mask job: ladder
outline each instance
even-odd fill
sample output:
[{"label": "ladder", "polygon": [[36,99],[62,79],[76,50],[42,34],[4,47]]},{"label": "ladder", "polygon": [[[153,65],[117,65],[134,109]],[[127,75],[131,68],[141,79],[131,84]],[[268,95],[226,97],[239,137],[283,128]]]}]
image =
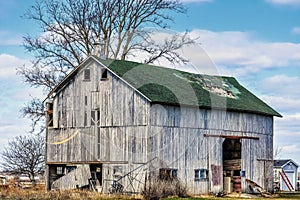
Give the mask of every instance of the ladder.
[{"label": "ladder", "polygon": [[283,169],[280,173],[279,171],[281,178],[282,176],[282,179],[287,186],[289,190],[290,191],[294,191],[294,188],[292,184],[284,171]]}]

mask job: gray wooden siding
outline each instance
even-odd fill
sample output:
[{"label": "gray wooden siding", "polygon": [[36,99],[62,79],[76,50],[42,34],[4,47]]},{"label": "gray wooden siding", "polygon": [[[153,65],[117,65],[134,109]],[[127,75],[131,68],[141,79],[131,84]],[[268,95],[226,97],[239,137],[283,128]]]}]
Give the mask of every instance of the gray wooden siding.
[{"label": "gray wooden siding", "polygon": [[56,189],[66,190],[75,189],[85,186],[89,185],[89,180],[91,177],[90,168],[89,170],[89,165],[80,165],[78,168],[72,171],[65,176],[62,177],[53,182],[53,187]]},{"label": "gray wooden siding", "polygon": [[[144,186],[143,182],[145,181],[145,178],[147,170],[146,170],[148,166],[141,167],[140,169],[136,170],[134,170],[142,165],[143,164],[133,164],[135,163],[127,164],[117,163],[115,164],[103,164],[103,169],[102,167],[104,177],[103,182],[103,191],[106,192],[111,188],[111,183],[112,185],[113,180],[119,180],[119,184],[120,182],[124,187],[123,191],[126,192],[133,192],[138,193],[143,190]],[[120,169],[120,171],[118,171],[118,175],[114,174],[115,169],[116,167]],[[128,175],[130,176],[124,176],[129,172],[133,172]]]},{"label": "gray wooden siding", "polygon": [[199,109],[191,107],[177,107],[155,104],[151,108],[151,125],[157,126],[176,127],[195,128],[215,130],[221,130],[237,132],[242,132],[257,133],[273,135],[273,122],[272,117],[270,117],[248,113],[241,113],[218,110],[213,110]]},{"label": "gray wooden siding", "polygon": [[[248,188],[245,182],[245,178],[251,179],[261,185],[271,188],[272,181],[271,174],[265,174],[272,171],[272,165],[273,150],[273,118],[260,115],[245,113],[228,112],[217,110],[213,110],[195,109],[187,107],[175,107],[169,106],[155,105],[151,107],[151,125],[149,139],[149,153],[150,157],[158,157],[166,162],[169,167],[178,169],[178,176],[188,187],[191,193],[195,194],[212,192],[217,193],[223,191],[223,170],[222,145],[224,141],[224,136],[235,136],[246,137],[241,139],[242,145],[242,171],[245,171],[246,177],[243,178],[243,183],[242,188],[245,192]],[[208,169],[209,173],[209,179],[200,181],[194,181],[194,170],[199,168]],[[269,179],[266,184],[266,178]],[[219,177],[215,175],[217,173]]]},{"label": "gray wooden siding", "polygon": [[[129,86],[114,75],[109,72],[107,80],[101,80],[101,67],[94,63],[89,63],[87,66],[82,68],[78,73],[53,99],[53,127],[48,129],[47,140],[47,162],[59,162],[110,161],[123,161],[142,162],[147,160],[139,154],[146,154],[147,143],[145,139],[148,131],[150,104],[147,100]],[[84,80],[84,69],[90,69],[90,80]]]}]

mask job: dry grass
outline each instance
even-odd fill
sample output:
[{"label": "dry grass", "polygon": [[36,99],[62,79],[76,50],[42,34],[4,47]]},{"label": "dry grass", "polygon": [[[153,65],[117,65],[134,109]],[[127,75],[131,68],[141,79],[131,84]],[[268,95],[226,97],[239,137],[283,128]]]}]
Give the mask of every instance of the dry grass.
[{"label": "dry grass", "polygon": [[[187,199],[190,200],[241,200],[254,199],[262,200],[260,199],[269,200],[299,200],[300,198],[300,192],[295,192],[291,193],[285,193],[275,194],[270,198],[265,198],[261,197],[258,195],[249,195],[253,197],[244,198],[246,197],[238,197],[238,195],[234,197],[217,197],[204,195],[199,197],[191,197]],[[165,198],[162,200],[188,200],[185,198],[172,197],[170,198]]]},{"label": "dry grass", "polygon": [[82,200],[80,199],[89,200],[118,199],[142,199],[142,197],[140,196],[136,196],[114,195],[107,195],[94,192],[90,192],[85,190],[81,190],[61,191],[51,191],[49,192],[45,191],[44,187],[41,187],[37,186],[37,187],[29,189],[23,189],[16,187],[10,187],[6,189],[2,188],[0,190],[0,199],[10,199],[15,200],[13,199],[32,200]]},{"label": "dry grass", "polygon": [[[131,199],[129,200],[138,199],[143,199],[143,196],[136,196],[116,195],[100,194],[95,192],[91,192],[84,190],[59,191],[46,192],[43,186],[38,186],[34,188],[28,189],[23,189],[16,187],[11,186],[8,188],[0,188],[0,199],[23,200],[82,200],[80,199],[89,200],[102,200],[106,199],[110,200],[115,199]],[[237,197],[233,198],[216,197],[208,196],[199,197],[181,198],[177,197],[165,198],[165,200],[219,200],[234,200],[241,199],[245,200],[247,198],[241,198]],[[254,198],[257,199],[283,200],[300,200],[300,192],[297,193],[283,193],[273,198]]]}]

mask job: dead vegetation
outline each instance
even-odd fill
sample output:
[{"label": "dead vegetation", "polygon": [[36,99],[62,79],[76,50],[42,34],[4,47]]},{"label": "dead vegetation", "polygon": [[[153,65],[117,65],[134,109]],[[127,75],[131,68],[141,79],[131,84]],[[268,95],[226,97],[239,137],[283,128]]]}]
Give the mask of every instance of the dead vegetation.
[{"label": "dead vegetation", "polygon": [[36,200],[80,200],[82,199],[87,200],[108,199],[142,199],[142,196],[137,196],[115,195],[111,195],[92,192],[85,190],[80,190],[50,191],[46,192],[44,186],[42,187],[37,186],[37,187],[29,189],[24,189],[16,187],[12,187],[10,186],[9,188],[3,189],[0,188],[0,199],[9,199]]},{"label": "dead vegetation", "polygon": [[[140,195],[129,195],[131,196],[123,195],[114,195],[102,194],[94,192],[90,192],[85,190],[74,190],[56,191],[46,192],[43,187],[37,187],[29,189],[23,189],[15,187],[10,187],[7,189],[0,188],[0,199],[7,199],[16,200],[14,199],[23,200],[82,200],[80,199],[89,200],[97,200],[110,199],[108,200],[117,199],[125,199],[123,200],[130,199],[130,200],[137,199],[151,199],[180,200],[214,200],[218,199],[223,200],[230,200],[249,199],[253,199],[248,197],[242,196],[222,197],[218,197],[206,195],[195,197],[184,198],[177,195],[167,198],[163,198],[164,194],[161,192],[166,190],[163,183],[159,183],[163,187],[159,189],[159,185],[152,187],[151,192],[153,196],[149,196],[144,198]],[[300,193],[284,193],[272,198],[264,198],[257,196],[252,198],[257,199],[261,199],[284,200],[295,200],[300,199]],[[173,185],[173,188],[179,187],[175,185]],[[173,191],[168,188],[167,191]],[[155,188],[158,189],[156,192],[154,190]]]},{"label": "dead vegetation", "polygon": [[162,179],[158,177],[154,177],[156,178],[149,179],[146,183],[144,190],[142,192],[143,197],[147,200],[157,200],[159,199],[168,197],[173,196],[184,197],[182,198],[188,197],[186,188],[181,182],[178,178],[166,179]]}]

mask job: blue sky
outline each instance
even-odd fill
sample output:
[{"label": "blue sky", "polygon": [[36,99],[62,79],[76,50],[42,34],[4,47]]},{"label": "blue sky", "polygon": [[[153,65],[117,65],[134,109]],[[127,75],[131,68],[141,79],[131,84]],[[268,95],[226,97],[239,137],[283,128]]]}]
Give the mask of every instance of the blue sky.
[{"label": "blue sky", "polygon": [[[179,32],[189,30],[194,38],[198,37],[199,47],[192,47],[184,50],[195,66],[202,66],[199,57],[199,52],[204,51],[212,62],[218,74],[236,77],[240,83],[281,113],[284,117],[275,119],[275,142],[274,146],[282,148],[279,158],[291,158],[300,164],[300,92],[299,88],[300,80],[300,0],[253,0],[249,1],[233,0],[182,0],[188,8],[188,15],[174,15],[175,23],[171,24],[170,30]],[[0,150],[14,136],[26,133],[30,126],[30,121],[21,118],[19,111],[24,104],[30,99],[30,95],[43,97],[42,92],[37,89],[30,88],[23,83],[20,77],[16,75],[16,68],[23,65],[28,65],[31,55],[25,53],[22,47],[22,37],[29,33],[38,35],[38,26],[32,22],[21,18],[24,13],[32,4],[33,0],[0,0],[0,107]]]}]

